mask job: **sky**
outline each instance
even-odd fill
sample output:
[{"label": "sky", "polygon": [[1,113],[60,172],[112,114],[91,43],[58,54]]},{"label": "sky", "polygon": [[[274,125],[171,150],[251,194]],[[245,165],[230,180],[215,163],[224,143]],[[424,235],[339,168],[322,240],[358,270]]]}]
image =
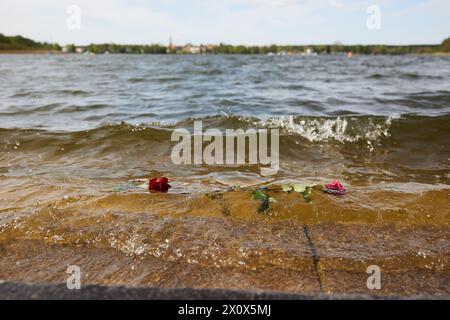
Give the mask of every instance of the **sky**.
[{"label": "sky", "polygon": [[63,45],[73,43],[80,45],[95,43],[145,44],[158,43],[167,45],[171,35],[174,43],[180,45],[188,43],[199,44],[220,43],[252,45],[291,44],[332,44],[337,42],[345,44],[438,44],[450,35],[450,0],[444,0],[181,0],[0,0],[0,33],[7,35],[21,35],[39,41],[56,42]]}]

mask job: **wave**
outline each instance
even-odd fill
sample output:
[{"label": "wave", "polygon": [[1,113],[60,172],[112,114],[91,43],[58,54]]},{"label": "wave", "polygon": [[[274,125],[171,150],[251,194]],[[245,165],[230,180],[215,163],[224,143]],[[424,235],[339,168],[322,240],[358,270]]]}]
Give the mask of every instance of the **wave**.
[{"label": "wave", "polygon": [[395,141],[399,143],[411,141],[424,141],[424,143],[433,143],[445,140],[450,133],[450,115],[431,117],[416,115],[409,115],[405,116],[395,115],[387,117],[377,116],[349,116],[327,117],[297,116],[286,116],[272,117],[265,119],[235,115],[218,115],[199,118],[189,118],[176,123],[166,124],[159,122],[132,124],[124,122],[107,124],[94,129],[75,132],[51,131],[21,128],[11,129],[0,129],[0,133],[3,137],[16,134],[22,135],[41,133],[37,139],[52,137],[56,139],[60,137],[81,136],[91,141],[109,139],[130,139],[136,141],[158,139],[162,136],[169,136],[172,130],[179,128],[184,128],[193,131],[193,121],[202,121],[204,130],[211,128],[216,128],[223,131],[227,129],[268,128],[276,128],[280,130],[281,136],[293,136],[300,138],[309,143],[335,143],[384,142]]},{"label": "wave", "polygon": [[302,117],[298,116],[263,119],[252,117],[219,115],[201,118],[192,118],[173,124],[153,123],[135,124],[121,123],[110,124],[89,130],[72,132],[31,129],[0,129],[0,175],[12,176],[49,175],[61,178],[70,175],[90,179],[139,178],[148,176],[150,169],[152,176],[178,176],[207,175],[230,170],[260,174],[258,166],[225,167],[221,166],[192,166],[187,167],[174,165],[171,160],[171,152],[176,143],[170,140],[174,129],[185,128],[193,134],[194,121],[202,120],[203,132],[211,128],[219,129],[225,135],[225,129],[278,128],[280,133],[279,145],[281,166],[279,178],[300,177],[311,180],[318,176],[331,178],[339,176],[355,183],[392,182],[402,183],[410,181],[429,184],[450,184],[450,147],[448,143],[450,116],[427,117],[415,115],[386,117],[366,116],[342,117]]},{"label": "wave", "polygon": [[357,142],[361,140],[371,141],[375,141],[383,137],[388,137],[391,124],[394,117],[389,117],[383,121],[379,121],[369,118],[320,118],[307,120],[303,118],[297,118],[292,116],[288,117],[271,118],[264,124],[270,127],[274,126],[283,129],[285,132],[297,134],[311,142],[335,141],[342,142]]},{"label": "wave", "polygon": [[[436,92],[428,93],[430,92],[420,92],[408,94],[401,96],[396,96],[392,98],[374,98],[374,101],[381,105],[388,106],[401,106],[406,107],[411,110],[418,110],[418,111],[426,109],[428,115],[434,110],[441,110],[445,112],[449,109],[450,92],[441,90]],[[385,94],[385,96],[389,96],[389,94]]]},{"label": "wave", "polygon": [[47,113],[52,112],[56,109],[60,108],[62,104],[58,103],[50,103],[52,104],[47,104],[34,107],[24,108],[17,108],[13,110],[15,111],[0,112],[0,116],[5,116],[24,115],[29,115],[39,113]]},{"label": "wave", "polygon": [[397,78],[407,80],[445,80],[445,78],[441,76],[431,75],[416,73],[398,73],[394,74],[384,73],[375,73],[367,76],[368,79],[386,79]]},{"label": "wave", "polygon": [[50,103],[52,104],[47,104],[35,107],[30,107],[25,109],[19,108],[15,109],[12,111],[4,112],[0,112],[0,116],[16,116],[27,115],[44,114],[52,112],[56,114],[75,113],[104,109],[111,108],[111,106],[106,104],[97,104],[79,105],[75,105],[65,106],[60,103]]}]

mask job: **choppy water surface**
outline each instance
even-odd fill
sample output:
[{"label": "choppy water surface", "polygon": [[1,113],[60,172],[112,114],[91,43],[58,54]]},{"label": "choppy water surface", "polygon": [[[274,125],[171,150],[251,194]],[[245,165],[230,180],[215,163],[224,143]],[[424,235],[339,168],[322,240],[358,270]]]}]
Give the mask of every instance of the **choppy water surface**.
[{"label": "choppy water surface", "polygon": [[204,117],[214,115],[231,115],[254,116],[264,120],[273,116],[283,115],[332,117],[354,115],[372,115],[387,116],[409,114],[419,114],[429,116],[445,115],[449,112],[450,78],[450,59],[446,57],[393,57],[373,56],[361,57],[351,60],[341,57],[200,56],[150,56],[118,55],[88,56],[11,56],[0,56],[0,71],[2,75],[0,114],[3,127],[29,127],[46,129],[77,130],[96,127],[109,123],[124,121],[128,123],[145,123],[159,121],[166,123],[175,123],[190,117]]},{"label": "choppy water surface", "polygon": [[[382,56],[358,56],[351,60],[337,56],[299,57],[241,56],[72,55],[50,56],[0,55],[0,250],[5,253],[0,261],[0,278],[14,278],[38,281],[60,281],[45,261],[70,259],[81,262],[92,269],[90,282],[170,286],[210,286],[297,291],[360,292],[344,274],[340,286],[326,270],[343,270],[364,280],[366,262],[378,263],[395,273],[385,293],[448,293],[450,144],[450,57]],[[280,128],[280,171],[274,177],[262,177],[258,166],[176,166],[170,160],[172,129],[183,127],[193,131],[193,119],[201,119],[205,128],[231,129],[244,128]],[[227,192],[229,186],[279,185],[288,182],[323,183],[339,178],[348,188],[350,193],[342,198],[316,193],[308,204],[292,195],[274,193],[277,200],[267,215],[257,213],[257,205],[246,190]],[[163,175],[173,177],[171,193],[166,195],[148,194],[145,189],[129,187],[131,180]],[[43,269],[38,275],[32,271],[21,271],[10,261],[16,261]],[[423,275],[424,285],[405,278],[412,270]]]}]

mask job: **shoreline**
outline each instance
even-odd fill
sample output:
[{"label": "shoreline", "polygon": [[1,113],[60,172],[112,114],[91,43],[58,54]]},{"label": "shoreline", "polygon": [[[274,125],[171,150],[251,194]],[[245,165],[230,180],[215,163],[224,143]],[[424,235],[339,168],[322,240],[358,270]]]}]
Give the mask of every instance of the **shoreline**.
[{"label": "shoreline", "polygon": [[64,53],[60,51],[50,50],[36,49],[38,50],[0,50],[0,54],[14,54],[33,55],[37,55],[60,54],[64,54]]},{"label": "shoreline", "polygon": [[[0,50],[0,55],[9,55],[7,54],[16,55],[54,55],[52,54],[61,55],[81,55],[85,54],[94,55],[156,55],[179,56],[204,56],[227,55],[231,56],[240,55],[249,56],[253,55],[258,56],[267,56],[267,54],[260,53],[256,54],[223,53],[194,54],[192,53],[124,53],[108,53],[110,54],[98,53],[87,52],[81,53],[69,53],[60,51],[50,50]],[[438,52],[434,53],[412,53],[390,54],[376,54],[372,53],[368,54],[354,53],[353,56],[422,56],[445,57],[450,57],[450,52]],[[344,52],[340,53],[328,54],[320,54],[316,56],[340,56],[346,53]],[[291,55],[282,55],[285,56],[297,56],[304,57],[304,55],[298,54],[293,54]]]}]

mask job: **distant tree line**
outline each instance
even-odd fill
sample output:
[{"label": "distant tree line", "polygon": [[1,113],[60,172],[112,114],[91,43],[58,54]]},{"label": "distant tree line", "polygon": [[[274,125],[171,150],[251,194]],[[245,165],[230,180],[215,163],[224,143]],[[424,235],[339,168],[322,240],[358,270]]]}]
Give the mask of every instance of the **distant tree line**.
[{"label": "distant tree line", "polygon": [[304,52],[309,49],[317,53],[333,53],[348,52],[350,51],[356,54],[385,54],[389,55],[402,54],[429,54],[441,52],[450,52],[450,37],[441,45],[410,45],[404,46],[382,45],[321,45],[297,46],[293,45],[285,46],[274,45],[268,46],[236,46],[221,44],[212,48],[210,53],[217,54],[264,54],[273,53],[277,54],[282,53],[290,53],[299,54]]},{"label": "distant tree line", "polygon": [[[112,53],[117,54],[115,53],[145,54],[165,54],[167,51],[167,47],[156,44],[146,45],[130,45],[108,44],[91,44],[84,48],[82,48],[86,51],[98,54],[107,53]],[[68,45],[68,52],[75,52],[76,48],[74,45]]]},{"label": "distant tree line", "polygon": [[[450,52],[450,48],[443,50],[444,47],[439,45],[417,45],[401,46],[379,45],[326,45],[296,46],[292,45],[286,46],[275,45],[267,46],[255,46],[233,45],[221,44],[216,46],[211,46],[207,49],[207,53],[212,54],[267,54],[272,53],[276,54],[285,53],[300,54],[304,52],[308,49],[318,53],[338,53],[351,51],[355,54],[384,54],[388,55],[411,54],[431,54],[441,52]],[[120,53],[143,54],[164,54],[168,52],[167,47],[155,44],[151,45],[129,45],[107,44],[92,44],[83,48],[86,51],[94,53]],[[75,52],[76,48],[73,44],[68,49],[69,52]],[[446,47],[450,47],[449,42]]]},{"label": "distant tree line", "polygon": [[440,47],[440,50],[443,52],[450,52],[450,38],[446,38],[448,39],[444,40]]},{"label": "distant tree line", "polygon": [[[229,45],[222,43],[215,46],[208,46],[206,53],[213,54],[267,54],[271,53],[278,54],[284,53],[289,54],[300,54],[309,49],[317,53],[338,53],[351,51],[355,54],[385,54],[389,55],[404,54],[430,54],[444,52],[450,52],[450,37],[440,45],[406,45],[402,46],[390,45],[342,45],[338,44],[332,45],[303,45],[299,46],[293,45],[250,46],[238,45]],[[101,54],[102,53],[119,53],[142,54],[164,54],[168,52],[168,47],[156,44],[146,45],[95,44],[82,47],[83,51]],[[19,36],[5,36],[0,33],[0,50],[53,50],[58,51],[63,49],[58,44],[36,42],[30,39]],[[65,47],[65,51],[71,53],[77,52],[77,47],[72,44]]]},{"label": "distant tree line", "polygon": [[58,51],[62,49],[58,44],[54,43],[54,44],[43,42],[36,42],[30,39],[19,36],[6,36],[0,33],[0,50],[28,50],[32,49],[39,50],[37,49],[46,50],[54,50]]}]

